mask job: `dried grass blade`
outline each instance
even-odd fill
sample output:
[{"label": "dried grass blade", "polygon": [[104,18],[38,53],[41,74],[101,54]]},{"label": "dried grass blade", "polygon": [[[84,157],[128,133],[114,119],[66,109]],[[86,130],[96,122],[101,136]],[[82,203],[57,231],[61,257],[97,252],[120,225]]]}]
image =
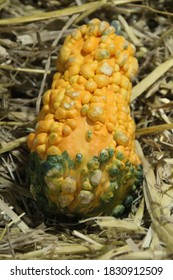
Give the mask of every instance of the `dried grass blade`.
[{"label": "dried grass blade", "polygon": [[98,9],[99,9],[104,5],[105,5],[107,1],[103,0],[101,1],[97,1],[99,2],[94,4],[94,6],[93,4],[91,8],[87,10],[83,13],[76,19],[74,23],[76,24],[81,21],[81,20],[85,18]]},{"label": "dried grass blade", "polygon": [[[48,12],[41,12],[32,16],[26,16],[13,18],[9,18],[0,20],[0,26],[5,25],[9,25],[25,23],[31,22],[44,20],[49,19],[58,18],[64,16],[69,16],[78,13],[84,12],[89,9],[91,9],[93,5],[98,4],[101,2],[99,1],[93,1],[95,2],[88,3],[78,6],[66,8],[59,10]],[[105,0],[105,4],[107,1]]]},{"label": "dried grass blade", "polygon": [[102,228],[115,228],[119,231],[133,231],[138,232],[143,234],[145,233],[145,229],[143,227],[139,226],[132,221],[122,220],[113,218],[113,217],[109,219],[104,219],[104,217],[101,218],[103,219],[96,221],[98,225]]},{"label": "dried grass blade", "polygon": [[26,197],[31,198],[32,198],[32,196],[29,190],[21,186],[16,184],[17,183],[14,183],[10,180],[8,180],[2,177],[0,177],[0,184],[1,186],[6,188],[8,190],[9,188],[11,192],[12,189],[15,193],[18,193]]},{"label": "dried grass blade", "polygon": [[98,251],[98,246],[94,245],[85,246],[81,244],[77,244],[73,243],[74,244],[63,244],[62,246],[60,245],[53,245],[45,247],[39,250],[37,250],[30,252],[22,254],[18,254],[18,259],[26,260],[29,259],[58,259],[62,258],[62,255],[72,255],[85,254]]},{"label": "dried grass blade", "polygon": [[149,248],[153,237],[153,233],[154,234],[151,226],[150,226],[146,235],[143,242],[142,247],[143,249],[148,248]]},{"label": "dried grass blade", "polygon": [[73,235],[82,239],[86,241],[91,244],[93,244],[99,247],[97,248],[100,249],[104,246],[100,244],[94,240],[85,235],[78,231],[74,230],[72,233]]},{"label": "dried grass blade", "polygon": [[172,243],[172,251],[173,249],[173,229],[172,224],[169,223],[162,220],[163,210],[163,205],[161,205],[162,195],[162,194],[157,191],[156,188],[156,184],[157,183],[153,184],[153,180],[151,180],[151,177],[154,177],[154,173],[151,167],[147,172],[146,177],[146,182],[144,185],[144,194],[148,211],[149,211],[151,218],[155,227],[156,232],[161,236],[161,241],[163,237],[163,239],[169,241],[167,242]]},{"label": "dried grass blade", "polygon": [[143,135],[148,134],[161,132],[165,130],[169,130],[173,129],[173,123],[167,123],[169,124],[165,124],[153,126],[142,128],[136,130],[136,135]]},{"label": "dried grass blade", "polygon": [[23,233],[26,233],[29,229],[28,227],[20,218],[7,204],[0,199],[0,208],[6,215],[10,217],[13,222],[14,223],[20,228]]},{"label": "dried grass blade", "polygon": [[150,250],[141,251],[137,252],[133,252],[120,257],[121,260],[125,259],[126,260],[158,260],[167,259],[168,257],[168,252],[165,250],[155,250],[155,251],[148,249]]},{"label": "dried grass blade", "polygon": [[7,5],[9,5],[9,0],[1,0],[0,3],[0,10],[6,8]]},{"label": "dried grass blade", "polygon": [[162,197],[164,194],[160,193],[156,188],[156,180],[153,169],[152,168],[148,168],[149,164],[150,163],[147,163],[147,167],[145,167],[146,159],[144,162],[144,170],[146,170],[145,177],[146,179],[144,183],[144,187],[143,190],[147,208],[151,218],[153,224],[153,228],[155,232],[158,236],[160,240],[160,241],[165,243],[169,249],[169,250],[172,254],[173,250],[173,230],[172,223],[169,222],[162,219],[162,215],[164,215],[164,205],[161,205]]},{"label": "dried grass blade", "polygon": [[101,260],[108,260],[113,259],[117,256],[119,255],[126,254],[129,252],[131,252],[131,247],[130,249],[129,245],[125,245],[123,246],[122,246],[118,248],[111,249],[111,250],[99,256],[100,257],[96,259]]},{"label": "dried grass blade", "polygon": [[0,148],[0,154],[3,154],[4,153],[12,150],[19,147],[21,144],[26,143],[26,141],[27,137],[22,137],[17,139],[16,139],[5,144],[2,145],[4,146]]},{"label": "dried grass blade", "polygon": [[129,246],[133,252],[139,252],[139,248],[138,247],[132,239],[133,238],[128,238],[126,241],[126,242]]},{"label": "dried grass blade", "polygon": [[140,41],[135,35],[132,28],[129,26],[127,22],[123,16],[119,15],[118,18],[118,19],[122,25],[123,25],[126,32],[134,45],[137,46],[141,45],[141,42]]},{"label": "dried grass blade", "polygon": [[0,126],[19,126],[17,127],[21,126],[25,126],[31,123],[29,122],[25,122],[11,121],[0,121]]},{"label": "dried grass blade", "polygon": [[134,218],[134,223],[139,226],[141,225],[142,220],[144,212],[144,199],[142,199],[140,204],[137,210],[136,214]]},{"label": "dried grass blade", "polygon": [[140,2],[137,0],[121,0],[119,1],[115,0],[111,0],[110,2],[115,5],[124,4],[129,4],[133,2]]},{"label": "dried grass blade", "polygon": [[[17,67],[13,67],[9,65],[0,65],[0,69],[6,69],[4,70],[14,71],[23,72],[35,74],[44,74],[45,72],[45,70],[43,69],[35,69],[25,68]],[[48,75],[49,74],[52,72],[48,71]]]},{"label": "dried grass blade", "polygon": [[166,72],[173,66],[173,58],[172,58],[161,64],[155,69],[145,78],[135,86],[133,88],[132,92],[131,101],[135,100],[138,97],[146,90],[157,80]]},{"label": "dried grass blade", "polygon": [[158,14],[169,16],[173,16],[173,13],[170,12],[157,9],[155,9],[148,5],[145,5],[131,4],[135,7],[140,7],[141,9],[145,9]]}]

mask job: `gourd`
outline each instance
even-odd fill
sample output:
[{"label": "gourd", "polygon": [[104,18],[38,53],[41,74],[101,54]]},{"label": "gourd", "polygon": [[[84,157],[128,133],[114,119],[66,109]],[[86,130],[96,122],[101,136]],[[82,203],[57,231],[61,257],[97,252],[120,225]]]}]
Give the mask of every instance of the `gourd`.
[{"label": "gourd", "polygon": [[42,100],[43,105],[38,115],[38,121],[34,132],[30,133],[28,137],[28,145],[30,152],[29,162],[27,171],[33,196],[42,210],[47,215],[58,216],[69,214],[81,217],[101,215],[108,215],[121,216],[130,205],[133,200],[133,195],[141,183],[142,179],[142,166],[139,158],[135,151],[135,124],[131,116],[129,107],[132,85],[131,81],[138,69],[138,62],[134,56],[135,47],[122,36],[117,33],[115,28],[105,21],[94,19],[74,30],[65,40],[59,52],[56,67],[58,72],[53,76],[52,87],[45,92]]}]

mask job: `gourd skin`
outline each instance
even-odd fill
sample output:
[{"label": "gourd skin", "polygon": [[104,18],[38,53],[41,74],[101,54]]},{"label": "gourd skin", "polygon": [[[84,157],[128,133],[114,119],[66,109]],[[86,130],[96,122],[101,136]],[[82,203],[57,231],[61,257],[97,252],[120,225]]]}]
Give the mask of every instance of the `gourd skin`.
[{"label": "gourd skin", "polygon": [[54,76],[51,89],[47,90],[43,97],[43,105],[38,117],[38,121],[35,131],[28,136],[28,146],[31,152],[27,171],[31,186],[31,192],[44,212],[57,215],[66,214],[71,214],[83,216],[92,216],[102,214],[112,214],[116,216],[123,213],[133,199],[132,193],[137,189],[142,180],[142,168],[140,160],[135,151],[134,145],[135,133],[135,125],[130,113],[129,105],[132,86],[130,81],[135,75],[138,69],[138,63],[134,56],[135,50],[134,46],[123,37],[117,34],[115,28],[104,21],[93,19],[86,25],[81,26],[65,39],[64,43],[60,50],[57,62],[57,72]]}]

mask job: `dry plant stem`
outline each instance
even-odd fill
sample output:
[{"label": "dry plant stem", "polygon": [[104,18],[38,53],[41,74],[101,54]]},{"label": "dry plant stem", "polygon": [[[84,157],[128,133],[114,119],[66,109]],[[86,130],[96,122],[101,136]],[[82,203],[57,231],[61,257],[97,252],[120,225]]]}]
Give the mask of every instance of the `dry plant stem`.
[{"label": "dry plant stem", "polygon": [[93,244],[99,247],[97,248],[100,249],[104,246],[100,244],[87,236],[83,234],[78,231],[74,230],[72,233],[73,235],[82,239],[86,241],[91,244]]},{"label": "dry plant stem", "polygon": [[137,226],[141,226],[144,213],[144,199],[142,199],[140,204],[137,210],[136,214],[134,218],[134,222]]},{"label": "dry plant stem", "polygon": [[[146,160],[142,151],[142,149],[140,149],[140,156],[142,160],[145,174],[144,188],[143,188],[146,205],[151,218],[152,223],[152,227],[154,231],[154,232],[158,237],[160,241],[165,243],[165,244],[169,249],[169,253],[173,254],[173,228],[171,223],[170,222],[163,219],[162,216],[167,216],[167,213],[165,213],[169,205],[168,204],[168,198],[167,193],[163,193],[163,194],[157,190],[157,184],[154,172],[148,161]],[[165,195],[165,202],[161,204],[162,200]],[[171,188],[171,192],[172,194],[172,190]]]},{"label": "dry plant stem", "polygon": [[158,196],[159,196],[154,186],[151,186],[149,181],[152,175],[153,176],[153,171],[150,167],[150,169],[147,174],[147,183],[145,186],[144,190],[144,194],[148,211],[149,211],[150,215],[153,225],[154,229],[157,234],[159,238],[163,242],[168,246],[171,253],[173,253],[173,236],[172,238],[173,233],[172,226],[169,222],[165,222],[161,220],[162,209],[160,204],[158,200]]},{"label": "dry plant stem", "polygon": [[5,8],[7,5],[8,3],[9,5],[9,0],[0,0],[0,10]]},{"label": "dry plant stem", "polygon": [[82,4],[81,0],[75,0],[75,1],[78,6],[82,5]]},{"label": "dry plant stem", "polygon": [[50,255],[56,259],[60,258],[62,255],[72,255],[85,254],[93,252],[98,252],[98,246],[96,245],[89,245],[87,244],[86,246],[81,244],[77,244],[73,243],[75,244],[66,244],[58,245],[57,243],[56,248],[54,245],[48,246],[50,247],[45,247],[42,249],[19,255],[19,259],[50,259],[48,256]]},{"label": "dry plant stem", "polygon": [[129,253],[125,255],[120,257],[119,259],[124,260],[122,259],[127,260],[159,260],[167,258],[168,255],[167,254],[166,250],[155,250],[153,251],[149,249],[150,250],[135,252]]},{"label": "dry plant stem", "polygon": [[132,4],[132,6],[137,7],[144,9],[146,9],[154,13],[160,14],[163,15],[171,16],[172,18],[173,14],[173,13],[165,11],[161,11],[153,8],[148,5],[141,5],[143,4],[140,5],[136,4]]},{"label": "dry plant stem", "polygon": [[[104,1],[95,1],[91,3],[84,4],[79,6],[72,7],[54,11],[48,12],[42,12],[38,14],[31,16],[26,16],[15,18],[11,18],[0,20],[0,25],[6,25],[19,24],[37,21],[50,19],[57,18],[65,16],[69,16],[74,14],[84,12],[89,9],[92,8],[93,5],[98,4],[101,2],[104,2],[106,5],[107,1],[105,0]],[[123,2],[121,1],[116,1],[119,2]]]},{"label": "dry plant stem", "polygon": [[150,226],[146,235],[144,239],[142,244],[142,248],[145,249],[149,248],[153,237],[153,231],[151,226]]},{"label": "dry plant stem", "polygon": [[143,234],[145,234],[145,229],[142,227],[136,224],[135,223],[128,220],[122,220],[116,219],[112,217],[102,217],[100,218],[96,219],[96,223],[102,228],[115,228],[119,231],[134,231]]},{"label": "dry plant stem", "polygon": [[145,78],[135,86],[133,87],[132,92],[131,101],[135,100],[138,97],[146,90],[156,81],[165,73],[173,66],[173,58],[170,59],[161,64],[155,69]]},{"label": "dry plant stem", "polygon": [[[12,222],[16,224],[22,231],[24,233],[26,233],[29,228],[28,227],[20,218],[7,204],[0,199],[0,209],[7,215],[11,218]],[[10,224],[9,227],[11,224],[10,222]],[[23,214],[22,215],[23,217]]]},{"label": "dry plant stem", "polygon": [[134,242],[132,239],[133,238],[128,238],[126,241],[126,242],[129,246],[133,252],[139,252],[139,248],[138,247]]},{"label": "dry plant stem", "polygon": [[[45,72],[45,70],[39,69],[22,68],[20,67],[13,67],[9,65],[0,65],[0,69],[2,69],[12,71],[24,72],[28,73],[39,74],[44,74]],[[47,74],[50,74],[50,71],[48,71]]]},{"label": "dry plant stem", "polygon": [[18,126],[16,127],[22,126],[26,126],[30,124],[30,122],[24,122],[10,121],[0,121],[0,125],[3,126]]},{"label": "dry plant stem", "polygon": [[101,1],[96,1],[89,3],[83,4],[79,6],[72,7],[54,11],[50,12],[43,12],[39,14],[31,16],[26,16],[13,18],[5,19],[0,20],[0,24],[1,26],[5,25],[9,25],[25,23],[31,22],[44,20],[49,19],[57,18],[65,16],[69,16],[77,13],[81,13],[91,9],[92,11],[93,5],[97,5],[98,9],[99,8],[105,4],[110,5],[114,4],[116,5],[120,5],[128,3],[136,2],[140,2],[136,0],[118,0],[114,1],[104,0]]},{"label": "dry plant stem", "polygon": [[171,27],[171,28],[165,31],[160,37],[156,43],[157,44],[153,47],[157,48],[162,42],[162,40],[163,42],[165,38],[170,35],[170,37],[173,32],[173,27]]},{"label": "dry plant stem", "polygon": [[14,149],[20,146],[21,144],[26,143],[26,137],[22,137],[17,139],[16,139],[3,145],[4,146],[0,148],[0,154],[2,154],[6,152]]},{"label": "dry plant stem", "polygon": [[76,24],[81,21],[81,20],[85,18],[86,20],[87,16],[88,16],[92,13],[98,9],[100,9],[104,4],[105,6],[105,1],[100,1],[100,2],[95,4],[94,6],[93,4],[91,8],[87,10],[78,17],[74,22]]},{"label": "dry plant stem", "polygon": [[136,0],[121,0],[119,1],[115,0],[111,0],[106,2],[110,2],[112,4],[116,5],[125,4],[129,4],[135,2],[142,2],[139,0],[140,1]]},{"label": "dry plant stem", "polygon": [[124,17],[120,15],[118,15],[118,19],[124,28],[130,39],[132,41],[135,46],[139,46],[141,44],[140,41],[135,35],[132,29],[128,24]]},{"label": "dry plant stem", "polygon": [[1,187],[5,186],[7,192],[8,190],[13,191],[15,191],[13,192],[24,196],[25,197],[32,198],[32,196],[29,190],[20,186],[15,183],[14,183],[10,180],[8,180],[2,177],[0,177],[0,185]]},{"label": "dry plant stem", "polygon": [[136,130],[136,135],[139,135],[137,136],[142,135],[151,134],[161,132],[166,130],[170,130],[173,129],[173,123],[168,123],[170,124],[165,124],[153,126],[139,129]]},{"label": "dry plant stem", "polygon": [[122,247],[112,249],[101,255],[100,255],[98,259],[101,260],[109,260],[116,259],[120,254],[120,256],[129,253],[127,252],[131,252],[131,247],[130,249],[129,245],[125,244],[127,245],[121,246]]}]

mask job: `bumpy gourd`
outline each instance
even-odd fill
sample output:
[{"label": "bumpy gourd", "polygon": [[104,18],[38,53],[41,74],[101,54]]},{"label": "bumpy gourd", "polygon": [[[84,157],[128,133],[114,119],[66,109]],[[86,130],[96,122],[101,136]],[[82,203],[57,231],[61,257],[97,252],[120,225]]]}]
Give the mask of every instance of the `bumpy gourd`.
[{"label": "bumpy gourd", "polygon": [[82,25],[66,38],[60,50],[57,62],[57,72],[54,76],[51,88],[44,93],[43,100],[43,105],[38,117],[38,121],[35,131],[28,136],[28,146],[31,152],[29,162],[28,172],[30,180],[32,194],[42,209],[47,214],[52,212],[52,215],[71,214],[83,216],[92,216],[102,214],[112,214],[116,216],[123,213],[133,199],[133,192],[140,185],[142,178],[142,169],[140,160],[135,151],[134,143],[135,133],[135,125],[130,113],[129,105],[132,86],[130,81],[135,75],[138,69],[138,63],[134,56],[135,50],[134,46],[123,37],[117,34],[115,28],[104,21],[93,19],[86,25]]}]

